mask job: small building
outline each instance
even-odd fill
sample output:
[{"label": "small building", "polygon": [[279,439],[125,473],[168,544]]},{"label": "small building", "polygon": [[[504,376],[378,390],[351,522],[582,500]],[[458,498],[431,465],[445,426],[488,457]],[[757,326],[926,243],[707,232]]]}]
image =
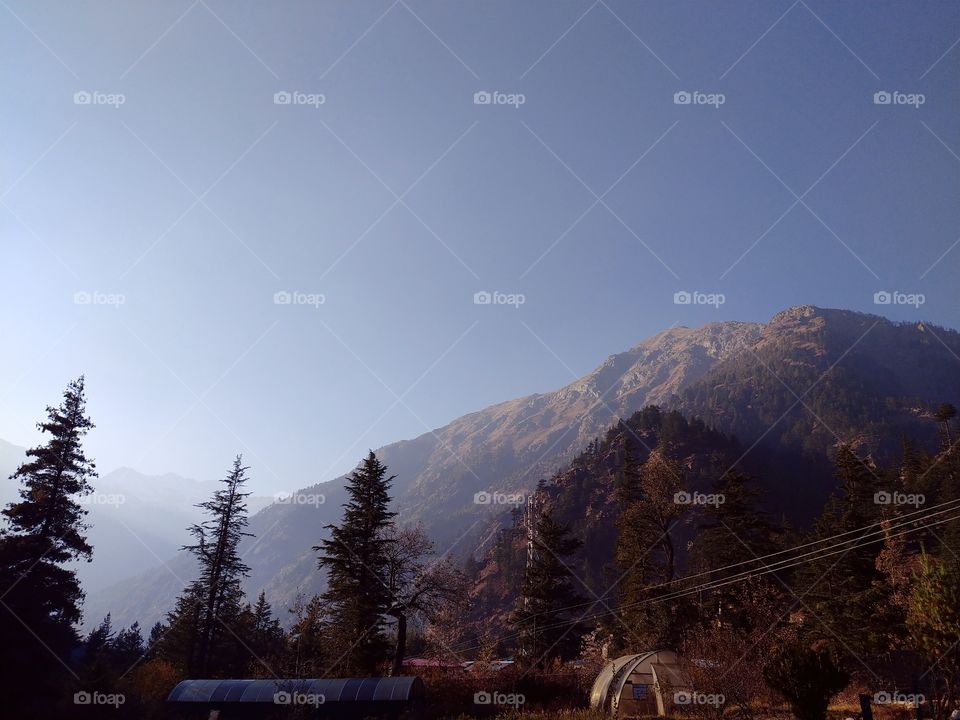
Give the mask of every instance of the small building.
[{"label": "small building", "polygon": [[673,708],[674,692],[688,690],[688,683],[683,680],[676,653],[667,649],[623,656],[608,663],[600,673],[594,683],[591,692],[591,707],[619,717],[666,716]]}]

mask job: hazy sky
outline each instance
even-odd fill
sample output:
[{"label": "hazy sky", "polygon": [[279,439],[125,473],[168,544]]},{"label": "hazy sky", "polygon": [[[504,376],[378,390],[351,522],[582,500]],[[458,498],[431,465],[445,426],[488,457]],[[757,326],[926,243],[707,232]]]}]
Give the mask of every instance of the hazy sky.
[{"label": "hazy sky", "polygon": [[[237,451],[245,452],[259,492],[303,486],[347,471],[368,448],[413,436],[496,401],[556,388],[658,330],[725,319],[764,320],[790,304],[814,303],[960,327],[957,278],[960,267],[960,4],[953,2],[590,2],[314,1],[4,2],[0,2],[2,173],[0,215],[0,437],[23,445],[36,441],[34,424],[71,378],[86,372],[94,430],[88,445],[103,472],[121,465],[206,479],[222,476]],[[923,293],[924,305],[874,305],[875,291]],[[678,291],[724,294],[723,305],[676,305]],[[481,290],[523,295],[523,305],[473,303]],[[274,302],[277,292],[299,293],[289,305]],[[475,104],[477,92],[499,93],[490,104]]]}]

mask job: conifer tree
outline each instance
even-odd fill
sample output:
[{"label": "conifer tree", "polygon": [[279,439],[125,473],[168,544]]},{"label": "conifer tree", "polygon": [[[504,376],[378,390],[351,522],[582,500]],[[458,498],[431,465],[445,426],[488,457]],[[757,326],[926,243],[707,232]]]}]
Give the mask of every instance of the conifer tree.
[{"label": "conifer tree", "polygon": [[71,561],[92,559],[92,549],[86,538],[85,512],[76,499],[93,491],[89,481],[97,477],[94,463],[83,454],[82,439],[94,426],[86,414],[84,376],[68,384],[60,406],[47,408],[47,419],[37,425],[47,442],[26,452],[28,458],[9,479],[20,484],[19,497],[2,511],[6,525],[0,532],[0,584],[4,591],[0,606],[0,678],[7,707],[48,698],[47,688],[56,687],[67,673],[64,660],[79,640],[73,627],[80,619],[83,596],[75,570],[65,566]]},{"label": "conifer tree", "polygon": [[569,527],[553,519],[549,512],[543,511],[536,524],[532,552],[526,567],[518,607],[513,616],[513,622],[519,633],[520,654],[526,664],[535,667],[543,667],[556,657],[565,660],[576,656],[584,629],[575,619],[584,613],[584,608],[570,607],[583,604],[583,598],[576,592],[569,559],[583,544],[571,536]]},{"label": "conifer tree", "polygon": [[[759,493],[749,477],[733,469],[725,473],[715,481],[711,491],[717,501],[704,506],[701,521],[691,549],[691,566],[698,573],[705,573],[722,568],[730,568],[721,572],[701,577],[700,582],[714,581],[755,566],[745,564],[773,551],[775,546],[774,529],[758,503]],[[719,619],[726,623],[732,622],[741,630],[752,620],[737,611],[742,604],[736,597],[737,588],[728,584],[709,594],[709,608],[704,619]]]},{"label": "conifer tree", "polygon": [[135,621],[129,627],[118,632],[112,644],[112,653],[115,660],[119,664],[122,674],[126,674],[130,669],[143,660],[145,652],[144,643],[139,623]]},{"label": "conifer tree", "polygon": [[163,623],[158,620],[151,628],[151,629],[146,642],[147,651],[151,651],[161,639],[163,636],[165,631],[165,627]]},{"label": "conifer tree", "polygon": [[274,617],[272,608],[265,595],[262,590],[254,606],[246,605],[242,613],[237,634],[243,641],[245,653],[251,655],[249,674],[262,673],[265,669],[263,665],[271,666],[282,656],[284,636],[279,621]]},{"label": "conifer tree", "polygon": [[858,457],[849,446],[843,445],[838,448],[835,466],[840,489],[829,501],[815,528],[813,540],[849,533],[840,539],[846,544],[842,553],[813,559],[798,572],[796,586],[815,615],[808,624],[813,638],[836,644],[837,653],[854,653],[864,656],[880,652],[885,649],[885,633],[879,631],[875,618],[876,609],[882,605],[885,592],[883,574],[876,564],[882,545],[867,542],[864,536],[870,532],[870,526],[880,521],[882,505],[877,504],[876,496],[882,485],[874,470]]},{"label": "conifer tree", "polygon": [[[246,499],[249,494],[243,490],[248,468],[242,465],[242,457],[238,455],[229,474],[221,481],[224,486],[214,492],[212,498],[199,505],[208,514],[209,519],[188,529],[196,542],[183,548],[196,555],[200,569],[199,577],[187,589],[170,618],[171,628],[178,627],[187,637],[171,637],[171,643],[180,640],[181,662],[194,677],[205,677],[219,672],[219,666],[234,659],[223,651],[234,644],[236,632],[231,630],[238,622],[243,600],[241,581],[250,571],[242,561],[238,550],[240,541],[252,535],[244,531],[248,521]],[[180,628],[181,622],[190,623],[186,628]]]},{"label": "conifer tree", "polygon": [[164,624],[158,623],[151,629],[150,644],[150,651],[152,655],[168,663],[184,676],[192,676],[192,670],[197,667],[197,652],[202,602],[195,587],[192,583],[177,599],[174,607],[168,612]]},{"label": "conifer tree", "polygon": [[938,717],[945,717],[955,705],[960,695],[960,585],[960,573],[952,563],[939,562],[929,557],[924,557],[911,594],[906,622],[914,646],[922,655],[935,679],[931,685],[938,697],[932,698]]},{"label": "conifer tree", "polygon": [[686,600],[663,602],[655,601],[656,596],[670,589],[662,587],[674,579],[677,569],[673,533],[686,506],[676,503],[677,494],[682,490],[683,474],[678,463],[661,450],[657,450],[635,471],[624,471],[624,478],[635,478],[619,488],[618,495],[622,503],[618,519],[615,555],[619,617],[632,633],[631,643],[638,641],[652,645],[678,646],[680,617],[686,614]]},{"label": "conifer tree", "polygon": [[[949,444],[942,442],[940,451],[930,462],[929,466],[922,475],[928,482],[926,487],[921,487],[920,491],[934,493],[939,504],[960,501],[960,443],[954,441]],[[941,546],[939,554],[943,562],[952,564],[956,571],[960,573],[960,518],[954,518],[942,526],[937,533]],[[948,433],[947,429],[941,431],[941,437]],[[927,506],[933,504],[927,501]]]},{"label": "conifer tree", "polygon": [[328,605],[319,595],[315,595],[306,602],[299,596],[290,612],[294,614],[296,619],[290,629],[287,640],[287,648],[282,666],[285,675],[291,677],[323,677],[332,670],[325,664],[331,660],[327,647],[327,640],[329,628]]},{"label": "conifer tree", "polygon": [[138,665],[144,654],[143,642],[138,623],[133,623],[130,627],[114,633],[110,614],[87,636],[79,651],[80,661],[78,671],[83,688],[96,688],[102,692],[112,692],[119,686],[119,681]]},{"label": "conifer tree", "polygon": [[350,674],[372,675],[387,658],[388,646],[384,631],[385,617],[391,601],[386,582],[387,548],[389,541],[385,534],[396,514],[389,510],[390,497],[389,490],[395,476],[387,476],[387,469],[371,451],[358,468],[349,476],[346,489],[349,497],[341,525],[329,525],[330,536],[312,549],[319,552],[319,566],[327,571],[327,589],[322,596],[329,604],[334,644],[343,656],[340,671]]}]

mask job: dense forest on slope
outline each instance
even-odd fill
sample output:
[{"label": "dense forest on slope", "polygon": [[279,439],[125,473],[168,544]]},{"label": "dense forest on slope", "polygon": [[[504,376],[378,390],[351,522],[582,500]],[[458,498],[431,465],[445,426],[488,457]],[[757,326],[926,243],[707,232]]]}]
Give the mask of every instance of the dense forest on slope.
[{"label": "dense forest on slope", "polygon": [[[584,543],[576,569],[588,588],[602,594],[616,577],[612,566],[617,536],[617,522],[623,507],[616,490],[622,481],[628,452],[633,463],[642,464],[654,453],[666,455],[676,461],[682,472],[681,491],[691,494],[711,492],[713,483],[741,457],[743,449],[740,443],[696,419],[689,420],[677,411],[665,411],[656,406],[649,406],[620,422],[594,441],[567,467],[539,485],[535,493],[550,507],[552,516],[569,527],[572,533]],[[512,523],[501,531],[478,574],[476,612],[481,616],[503,613],[514,604],[524,569],[527,537],[522,522],[523,509],[512,512]],[[678,568],[687,566],[687,544],[691,543],[702,515],[702,507],[691,504],[675,528]],[[743,466],[756,472],[767,463],[749,458],[744,458]],[[818,488],[824,501],[825,480]],[[762,489],[765,483],[758,479],[756,485]],[[768,511],[770,497],[765,497]]]}]

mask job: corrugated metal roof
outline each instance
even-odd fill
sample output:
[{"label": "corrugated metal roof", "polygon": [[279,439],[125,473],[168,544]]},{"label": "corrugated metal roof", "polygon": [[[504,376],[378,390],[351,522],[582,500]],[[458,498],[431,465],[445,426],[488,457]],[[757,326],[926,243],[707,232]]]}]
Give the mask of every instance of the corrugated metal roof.
[{"label": "corrugated metal roof", "polygon": [[379,678],[321,679],[192,679],[181,681],[171,692],[167,698],[168,702],[189,703],[261,703],[284,704],[297,703],[297,697],[308,698],[304,702],[312,704],[363,702],[402,702],[420,698],[423,693],[423,684],[420,678],[412,676]]}]

